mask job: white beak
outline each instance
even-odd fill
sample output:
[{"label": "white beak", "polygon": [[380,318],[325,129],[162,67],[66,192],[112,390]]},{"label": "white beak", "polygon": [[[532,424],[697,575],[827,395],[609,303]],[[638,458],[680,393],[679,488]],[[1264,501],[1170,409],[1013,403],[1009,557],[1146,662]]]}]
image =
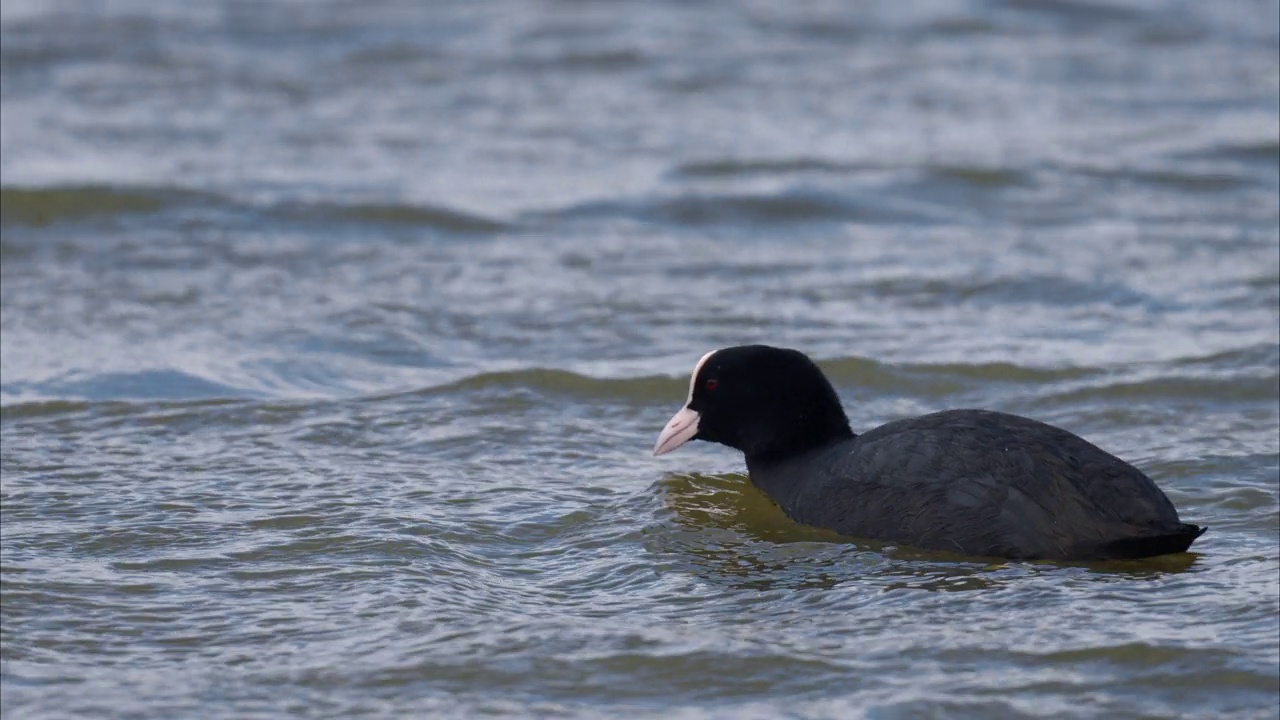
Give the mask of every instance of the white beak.
[{"label": "white beak", "polygon": [[676,413],[667,424],[659,435],[653,452],[655,456],[662,455],[671,451],[686,443],[697,434],[700,416],[697,412],[692,410],[686,406]]}]

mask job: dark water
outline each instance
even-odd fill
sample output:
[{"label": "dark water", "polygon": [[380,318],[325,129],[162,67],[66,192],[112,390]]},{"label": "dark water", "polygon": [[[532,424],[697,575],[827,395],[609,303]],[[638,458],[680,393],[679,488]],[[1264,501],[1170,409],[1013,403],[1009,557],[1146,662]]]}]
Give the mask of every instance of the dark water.
[{"label": "dark water", "polygon": [[[1,322],[0,693],[4,718],[472,717],[1277,717],[1280,689],[1280,3],[1027,0],[907,3],[48,3],[5,0],[0,15]],[[706,349],[756,340],[806,349],[829,369],[857,429],[935,409],[976,405],[1027,414],[1070,428],[1144,468],[1207,534],[1189,555],[1112,565],[997,564],[850,542],[792,524],[744,479],[739,456],[703,444],[654,460],[653,438],[684,397],[687,372]]]}]

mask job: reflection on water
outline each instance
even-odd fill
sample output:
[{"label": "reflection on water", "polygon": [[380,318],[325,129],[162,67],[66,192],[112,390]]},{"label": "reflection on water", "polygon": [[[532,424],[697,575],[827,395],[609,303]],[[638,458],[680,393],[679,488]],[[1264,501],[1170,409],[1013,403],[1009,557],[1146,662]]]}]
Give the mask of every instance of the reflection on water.
[{"label": "reflection on water", "polygon": [[1190,570],[1201,555],[1194,552],[1143,559],[1067,563],[1043,561],[1011,562],[995,559],[985,560],[943,551],[926,550],[868,539],[844,537],[830,530],[794,523],[743,474],[670,473],[657,485],[663,501],[677,527],[651,531],[647,542],[653,552],[680,555],[708,581],[729,581],[733,587],[757,589],[831,587],[844,582],[855,582],[886,591],[906,589],[941,591],[987,590],[1019,582],[1029,574],[1063,572],[1070,568],[1085,569],[1103,582],[1112,577],[1134,580]]}]

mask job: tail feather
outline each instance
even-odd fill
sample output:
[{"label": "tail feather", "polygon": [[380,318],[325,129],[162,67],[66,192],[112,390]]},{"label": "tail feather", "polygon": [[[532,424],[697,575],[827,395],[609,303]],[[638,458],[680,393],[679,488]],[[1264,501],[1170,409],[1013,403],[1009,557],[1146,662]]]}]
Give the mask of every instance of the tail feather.
[{"label": "tail feather", "polygon": [[1209,528],[1183,523],[1177,532],[1151,536],[1130,537],[1112,541],[1099,548],[1098,557],[1105,559],[1135,559],[1175,553],[1186,552],[1193,542]]}]

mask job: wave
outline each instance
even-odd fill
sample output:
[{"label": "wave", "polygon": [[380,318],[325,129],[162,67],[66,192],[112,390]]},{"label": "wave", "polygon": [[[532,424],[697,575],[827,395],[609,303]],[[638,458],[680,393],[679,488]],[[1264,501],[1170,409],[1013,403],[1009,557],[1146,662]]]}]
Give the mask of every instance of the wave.
[{"label": "wave", "polygon": [[490,233],[504,230],[511,227],[506,223],[476,214],[439,206],[378,203],[345,205],[332,203],[288,203],[276,207],[274,214],[293,220],[307,220],[318,219],[364,223],[403,225],[425,227],[457,233]]},{"label": "wave", "polygon": [[224,204],[225,200],[218,195],[179,188],[130,188],[100,185],[73,185],[42,188],[0,187],[0,225],[44,226],[58,222],[82,220],[93,217],[157,213],[169,208],[194,204]]},{"label": "wave", "polygon": [[802,222],[855,222],[869,224],[912,223],[918,225],[943,220],[944,213],[923,202],[854,193],[838,193],[802,188],[794,188],[771,194],[719,193],[689,193],[645,199],[619,199],[595,201],[574,205],[550,214],[558,219],[588,219],[614,217],[627,217],[643,221],[686,226],[701,226],[730,224],[775,225]]},{"label": "wave", "polygon": [[[994,382],[1009,384],[1048,385],[1066,380],[1075,380],[1105,373],[1104,369],[1071,367],[1056,369],[1033,368],[1004,363],[956,364],[891,364],[860,357],[844,357],[818,361],[838,389],[871,389],[896,394],[936,395],[959,391],[974,385]],[[655,375],[615,378],[598,378],[562,369],[531,368],[479,373],[451,382],[413,391],[409,394],[428,395],[475,392],[496,389],[512,390],[521,389],[549,395],[651,404],[656,398],[670,398],[671,402],[682,399],[687,391],[688,378],[684,376]]]},{"label": "wave", "polygon": [[1141,381],[1117,382],[1095,385],[1045,395],[1039,401],[1054,404],[1071,404],[1089,400],[1141,400],[1168,399],[1213,401],[1272,402],[1280,399],[1280,373],[1260,377],[1236,376],[1218,378],[1181,376],[1171,375]]},{"label": "wave", "polygon": [[1280,165],[1280,139],[1273,138],[1222,143],[1210,148],[1198,149],[1183,153],[1178,157],[1191,159],[1226,160],[1249,164],[1264,163],[1273,166]]},{"label": "wave", "polygon": [[[1113,367],[1038,367],[998,362],[970,363],[888,363],[854,355],[818,360],[839,391],[929,398],[944,398],[983,389],[1016,386],[1025,391],[1038,388],[1036,403],[1069,404],[1094,400],[1147,398],[1151,399],[1270,401],[1280,398],[1280,347],[1263,344],[1197,358],[1184,358],[1166,363]],[[483,395],[494,391],[525,392],[580,401],[605,401],[637,406],[677,402],[686,395],[688,379],[683,375],[653,374],[618,377],[598,377],[560,368],[531,367],[460,374],[419,388],[366,393],[308,393],[303,398],[286,389],[278,395],[258,389],[248,389],[174,370],[151,370],[134,373],[110,373],[37,384],[7,383],[0,399],[5,419],[81,412],[108,405],[156,407],[162,405],[195,406],[213,403],[248,402],[252,403],[317,402],[348,399],[376,401],[408,396]]]},{"label": "wave", "polygon": [[1193,193],[1227,192],[1253,184],[1253,178],[1220,167],[1198,170],[1185,165],[1175,167],[1139,169],[1081,166],[1065,168],[1071,174],[1104,180],[1119,181],[1171,190]]},{"label": "wave", "polygon": [[878,167],[832,161],[814,157],[792,157],[794,158],[752,159],[726,158],[701,160],[683,163],[673,167],[669,174],[677,177],[694,178],[712,178],[716,179],[778,174],[819,173],[836,173],[851,172],[863,169],[883,169]]},{"label": "wave", "polygon": [[84,374],[42,382],[4,383],[0,392],[0,403],[6,419],[21,417],[74,413],[111,405],[127,406],[141,403],[153,407],[158,403],[226,402],[262,398],[262,394],[174,369],[155,369],[135,372],[115,372],[90,375]]},{"label": "wave", "polygon": [[980,165],[932,165],[927,168],[928,175],[933,179],[946,182],[958,183],[985,189],[995,189],[1009,187],[1027,186],[1032,184],[1031,176],[1026,172],[1005,168]]},{"label": "wave", "polygon": [[249,213],[293,222],[304,221],[371,223],[414,226],[454,233],[491,233],[511,228],[509,223],[474,213],[437,205],[405,203],[356,203],[287,201],[265,204],[249,202],[214,192],[178,187],[133,187],[102,185],[72,185],[35,188],[9,186],[0,188],[0,225],[39,227],[61,222],[200,209]]}]

